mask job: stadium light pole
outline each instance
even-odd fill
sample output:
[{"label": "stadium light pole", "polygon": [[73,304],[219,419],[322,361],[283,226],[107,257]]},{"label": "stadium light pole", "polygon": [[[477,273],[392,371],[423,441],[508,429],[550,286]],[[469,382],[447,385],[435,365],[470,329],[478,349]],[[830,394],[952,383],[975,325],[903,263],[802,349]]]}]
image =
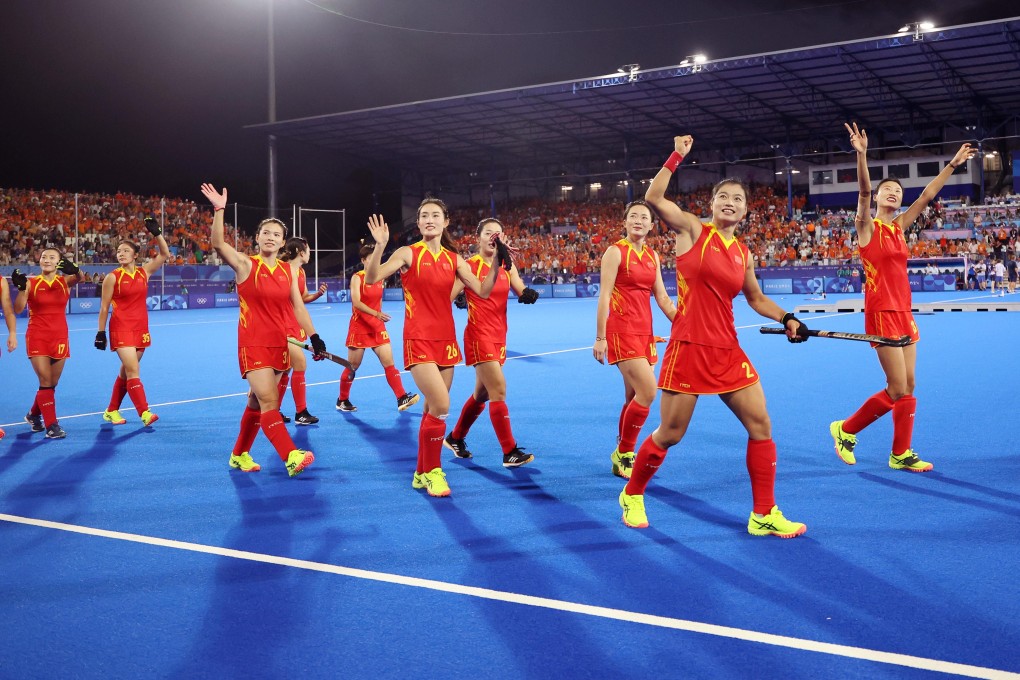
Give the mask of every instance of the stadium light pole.
[{"label": "stadium light pole", "polygon": [[[275,69],[274,18],[274,0],[267,0],[268,10],[268,123],[276,123],[276,94]],[[276,217],[277,207],[277,159],[276,138],[275,134],[268,134],[268,199],[270,216]]]}]

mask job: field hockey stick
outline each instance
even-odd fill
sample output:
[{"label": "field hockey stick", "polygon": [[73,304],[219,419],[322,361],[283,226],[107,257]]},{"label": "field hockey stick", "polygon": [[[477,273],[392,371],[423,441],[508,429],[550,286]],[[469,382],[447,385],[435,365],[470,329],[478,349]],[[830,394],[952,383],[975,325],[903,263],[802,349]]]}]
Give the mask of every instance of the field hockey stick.
[{"label": "field hockey stick", "polygon": [[[328,352],[322,352],[319,356],[338,364],[352,371],[355,370],[348,360]],[[314,349],[309,345],[293,338],[288,338],[289,343],[302,348],[314,354],[315,354]]]},{"label": "field hockey stick", "polygon": [[[882,346],[903,347],[909,344],[911,340],[910,336],[905,335],[898,338],[892,338],[876,335],[833,331],[817,330],[808,330],[806,334],[810,337],[818,337],[874,343]],[[783,328],[771,327],[761,327],[759,330],[761,334],[786,335],[786,330]]]}]

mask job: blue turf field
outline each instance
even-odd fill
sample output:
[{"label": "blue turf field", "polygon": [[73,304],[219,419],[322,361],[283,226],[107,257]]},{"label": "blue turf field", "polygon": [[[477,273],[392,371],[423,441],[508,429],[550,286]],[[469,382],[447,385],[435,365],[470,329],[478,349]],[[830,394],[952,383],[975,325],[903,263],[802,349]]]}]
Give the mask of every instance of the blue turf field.
[{"label": "blue turf field", "polygon": [[[435,500],[411,488],[420,405],[399,414],[374,356],[367,356],[351,394],[357,414],[336,413],[338,366],[309,363],[309,409],[322,419],[317,427],[290,427],[298,444],[316,451],[316,464],[293,480],[261,434],[252,453],[264,470],[245,476],[226,467],[245,399],[236,361],[236,309],[152,313],[153,347],[142,362],[142,379],[160,422],[145,430],[127,405],[128,425],[115,428],[101,422],[118,361],[92,348],[95,316],[70,316],[72,353],[56,396],[66,441],[47,441],[19,422],[34,396],[35,381],[22,347],[1,359],[0,524],[0,678],[210,677],[463,677],[922,678],[952,672],[975,677],[1020,677],[1020,588],[1015,577],[1020,526],[1020,466],[1015,441],[1020,313],[959,313],[916,316],[921,333],[914,448],[936,465],[934,472],[915,476],[886,467],[893,425],[887,416],[860,435],[857,466],[847,467],[833,453],[828,422],[848,415],[883,383],[875,354],[866,344],[818,339],[796,346],[756,331],[765,322],[738,299],[735,304],[741,344],[762,375],[780,458],[777,497],[786,515],[809,525],[806,536],[788,541],[746,535],[750,490],[744,463],[745,433],[717,398],[702,398],[686,440],[673,449],[647,493],[650,530],[624,527],[616,499],[623,482],[609,474],[622,389],[619,372],[592,360],[595,299],[555,300],[510,307],[508,402],[518,442],[536,455],[534,464],[505,471],[486,412],[467,437],[476,458],[464,462],[443,451],[453,497]],[[316,326],[333,351],[341,350],[350,307],[312,306]],[[804,318],[812,328],[862,332],[861,314]],[[451,421],[474,385],[473,369],[457,368]],[[400,304],[386,303],[393,338],[400,338]],[[786,295],[778,303],[790,309],[804,298]],[[659,422],[657,403],[641,438]],[[668,323],[658,315],[656,332],[668,335]]]}]

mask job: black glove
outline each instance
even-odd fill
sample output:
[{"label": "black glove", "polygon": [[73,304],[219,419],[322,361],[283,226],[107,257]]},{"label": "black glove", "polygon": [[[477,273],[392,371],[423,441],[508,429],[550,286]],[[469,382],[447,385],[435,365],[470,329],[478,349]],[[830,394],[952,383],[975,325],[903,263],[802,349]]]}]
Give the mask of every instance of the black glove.
[{"label": "black glove", "polygon": [[18,269],[15,269],[12,273],[11,278],[13,285],[20,291],[25,291],[27,287],[27,281],[28,277]]},{"label": "black glove", "polygon": [[325,358],[323,355],[326,351],[326,344],[320,337],[318,334],[314,334],[309,338],[313,349],[313,360],[319,361]]},{"label": "black glove", "polygon": [[149,232],[152,236],[157,237],[162,234],[162,230],[158,222],[155,218],[151,217],[144,217],[144,223],[145,227]]},{"label": "black glove", "polygon": [[463,291],[457,295],[454,300],[454,305],[459,309],[467,309],[468,305],[466,298],[466,295]]},{"label": "black glove", "polygon": [[57,270],[64,274],[73,276],[80,273],[80,268],[74,263],[62,257],[57,266]]},{"label": "black glove", "polygon": [[107,335],[105,330],[101,330],[103,331],[98,331],[95,338],[94,345],[97,349],[101,351],[106,350],[107,346]]},{"label": "black glove", "polygon": [[513,265],[512,257],[508,248],[498,237],[494,242],[494,245],[496,249],[496,266],[502,266],[506,271],[510,271]]},{"label": "black glove", "polygon": [[795,338],[788,338],[788,341],[792,343],[797,343],[807,341],[809,337],[808,332],[808,327],[801,321],[795,317],[793,313],[788,313],[782,318],[782,323],[785,328],[790,320],[796,321],[799,325]]},{"label": "black glove", "polygon": [[526,287],[518,299],[518,303],[529,304],[534,304],[539,298],[539,293],[533,289]]}]

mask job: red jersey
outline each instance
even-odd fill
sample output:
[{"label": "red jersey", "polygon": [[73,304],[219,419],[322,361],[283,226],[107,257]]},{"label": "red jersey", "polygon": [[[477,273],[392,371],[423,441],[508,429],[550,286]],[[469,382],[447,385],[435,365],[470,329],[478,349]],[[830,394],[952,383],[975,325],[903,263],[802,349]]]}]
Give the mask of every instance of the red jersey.
[{"label": "red jersey", "polygon": [[[505,344],[507,332],[507,304],[510,288],[509,274],[501,267],[490,295],[486,300],[482,298],[469,289],[464,289],[468,305],[468,321],[465,331],[465,345],[468,345],[468,338]],[[478,254],[468,260],[468,265],[480,281],[486,277],[491,267]]]},{"label": "red jersey", "polygon": [[287,329],[293,315],[293,307],[290,296],[292,276],[290,264],[278,261],[272,269],[258,256],[249,256],[251,267],[250,275],[237,286],[240,309],[238,332],[238,347],[284,347],[288,346]]},{"label": "red jersey", "polygon": [[865,303],[864,312],[890,311],[911,312],[911,293],[907,272],[908,249],[901,229],[894,224],[887,224],[875,218],[873,236],[867,245],[859,248],[866,277],[864,291]]},{"label": "red jersey", "polygon": [[657,263],[653,250],[645,245],[639,253],[627,239],[621,239],[612,246],[620,250],[621,259],[612,293],[606,327],[607,334],[627,334],[650,335],[652,331],[652,321],[650,299],[656,278]]},{"label": "red jersey", "polygon": [[[383,279],[373,284],[366,284],[365,279],[365,271],[359,271],[352,276],[352,284],[355,279],[360,279],[360,302],[380,314],[385,285]],[[364,335],[372,334],[385,331],[385,323],[376,316],[372,316],[355,308],[353,308],[349,329],[349,333]]]},{"label": "red jersey", "polygon": [[66,308],[71,294],[64,277],[58,274],[52,282],[48,282],[40,275],[29,278],[27,288],[27,305],[29,313],[29,321],[26,333],[50,340],[61,339],[66,343],[68,335],[68,328],[66,318]]},{"label": "red jersey", "polygon": [[122,266],[110,273],[115,277],[112,299],[113,313],[110,322],[110,329],[111,333],[123,331],[137,331],[148,332],[148,319],[146,301],[148,290],[148,275],[144,269],[136,267],[133,274],[129,274]]},{"label": "red jersey", "polygon": [[405,321],[403,333],[404,340],[418,339],[442,342],[457,340],[450,298],[456,278],[457,255],[443,247],[438,254],[433,254],[422,241],[409,246],[412,254],[412,265],[401,275],[405,301]]},{"label": "red jersey", "polygon": [[747,248],[735,238],[727,241],[712,224],[706,223],[699,238],[690,250],[676,258],[676,267],[678,298],[676,315],[671,330],[671,342],[678,341],[720,348],[738,347],[733,311],[732,301],[743,287],[749,255]]}]

